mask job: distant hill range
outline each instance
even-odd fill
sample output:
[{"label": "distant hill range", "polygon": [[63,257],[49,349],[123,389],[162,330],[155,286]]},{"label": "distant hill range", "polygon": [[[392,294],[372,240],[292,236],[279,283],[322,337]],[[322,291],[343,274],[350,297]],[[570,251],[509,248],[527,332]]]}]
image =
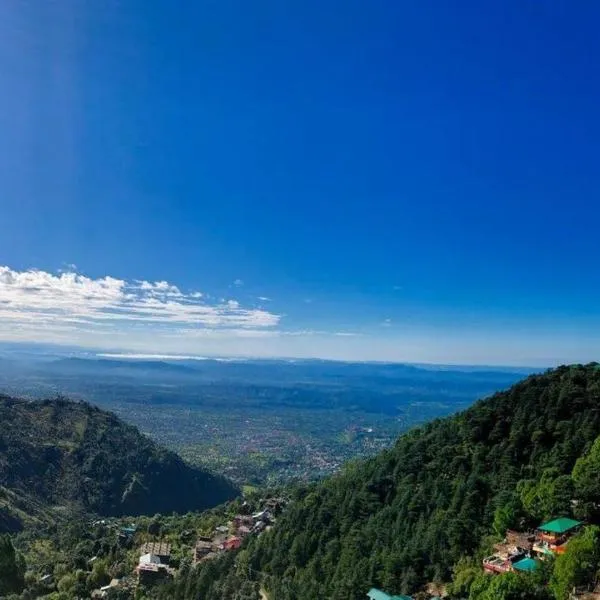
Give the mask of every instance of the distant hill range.
[{"label": "distant hill range", "polygon": [[[262,409],[288,407],[307,409],[336,408],[379,414],[399,415],[411,403],[428,403],[432,406],[443,404],[453,410],[469,405],[476,399],[513,384],[531,371],[516,368],[420,366],[387,363],[354,363],[312,360],[237,360],[215,359],[177,361],[44,356],[33,359],[16,355],[4,356],[0,355],[0,389],[19,397],[48,397],[59,391],[67,396],[89,400],[103,407],[110,407],[112,400],[118,399],[119,404],[161,404],[212,405],[219,410],[237,409],[251,404]],[[421,411],[424,419],[449,411],[433,409],[430,413]]]},{"label": "distant hill range", "polygon": [[437,381],[452,385],[461,382],[489,382],[493,385],[511,384],[520,376],[532,373],[534,369],[511,367],[481,367],[403,364],[399,363],[351,362],[319,360],[243,359],[164,360],[68,357],[34,363],[37,372],[46,372],[71,374],[84,373],[89,374],[154,375],[164,377],[169,375],[186,376],[205,381],[219,381],[223,380],[259,384],[293,384],[304,383],[368,385],[375,382],[379,385],[385,382],[393,384]]},{"label": "distant hill range", "polygon": [[0,532],[20,530],[24,525],[46,523],[75,511],[111,516],[182,512],[209,508],[233,498],[239,493],[236,487],[225,479],[188,465],[177,455],[160,447],[132,426],[126,424],[114,415],[86,403],[61,399],[38,401],[27,401],[0,395]]}]

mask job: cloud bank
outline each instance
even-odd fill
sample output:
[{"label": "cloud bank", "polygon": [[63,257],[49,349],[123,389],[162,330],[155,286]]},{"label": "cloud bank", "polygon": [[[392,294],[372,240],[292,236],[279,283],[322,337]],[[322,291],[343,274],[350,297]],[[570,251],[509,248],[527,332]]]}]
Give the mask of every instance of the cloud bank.
[{"label": "cloud bank", "polygon": [[282,316],[255,303],[247,306],[237,299],[216,299],[198,290],[185,291],[167,281],[125,280],[109,276],[94,279],[71,270],[52,273],[36,269],[18,271],[6,266],[0,266],[0,340],[7,341],[51,343],[80,346],[97,350],[124,351],[146,354],[233,355],[272,356],[318,352],[324,340],[356,336],[351,332],[333,332],[311,329],[290,329],[281,327]]},{"label": "cloud bank", "polygon": [[[557,330],[531,322],[526,329],[519,323],[482,327],[478,324],[434,326],[414,325],[408,320],[388,319],[360,332],[325,330],[321,328],[291,328],[283,325],[283,316],[261,305],[267,298],[217,299],[199,290],[185,290],[167,281],[125,280],[109,276],[93,278],[78,273],[73,269],[52,273],[35,269],[20,271],[0,265],[0,341],[39,342],[84,347],[98,352],[125,353],[153,356],[229,356],[327,358],[346,360],[374,360],[455,364],[504,364],[549,366],[567,362],[585,362],[599,358],[600,340],[597,334],[572,325]],[[241,287],[236,289],[238,296],[244,296]]]},{"label": "cloud bank", "polygon": [[206,335],[211,332],[228,333],[232,335],[247,335],[264,333],[276,327],[280,321],[280,315],[255,307],[243,307],[236,299],[210,302],[202,292],[196,291],[185,292],[167,281],[128,281],[108,276],[95,279],[73,272],[51,273],[39,270],[16,271],[6,266],[0,266],[0,331],[12,338],[27,337],[19,334],[29,331],[60,333],[72,330],[94,334],[121,334],[129,329],[147,329],[168,334]]}]

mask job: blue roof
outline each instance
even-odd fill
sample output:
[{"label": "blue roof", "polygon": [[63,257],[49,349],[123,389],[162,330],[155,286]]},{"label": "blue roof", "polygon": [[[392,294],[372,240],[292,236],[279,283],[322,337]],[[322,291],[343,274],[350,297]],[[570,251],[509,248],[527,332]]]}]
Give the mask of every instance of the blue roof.
[{"label": "blue roof", "polygon": [[539,562],[531,558],[524,558],[512,564],[515,569],[522,571],[533,571],[539,568]]},{"label": "blue roof", "polygon": [[366,595],[372,600],[412,600],[411,596],[401,595],[396,595],[392,596],[376,588],[372,588]]},{"label": "blue roof", "polygon": [[136,528],[134,527],[122,527],[121,530],[124,533],[130,533],[132,534],[136,532]]}]

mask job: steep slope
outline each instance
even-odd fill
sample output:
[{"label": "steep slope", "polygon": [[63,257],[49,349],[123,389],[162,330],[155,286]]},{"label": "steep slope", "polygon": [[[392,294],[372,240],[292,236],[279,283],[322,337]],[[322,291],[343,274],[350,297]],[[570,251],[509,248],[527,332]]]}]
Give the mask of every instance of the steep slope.
[{"label": "steep slope", "polygon": [[233,498],[238,490],[224,479],[188,466],[175,454],[160,447],[112,414],[87,404],[59,399],[32,403],[0,395],[0,531],[19,529],[27,520],[46,522],[51,516],[75,510],[95,513],[108,516],[194,510],[201,510]]},{"label": "steep slope", "polygon": [[[562,367],[542,375],[532,376],[508,390],[478,403],[464,413],[417,428],[400,438],[394,448],[371,460],[349,466],[344,473],[302,491],[274,528],[241,553],[238,568],[258,575],[277,600],[360,599],[372,584],[396,593],[413,591],[426,580],[448,579],[453,565],[463,556],[473,553],[492,530],[495,519],[498,527],[533,524],[549,516],[571,513],[571,499],[581,493],[578,478],[570,476],[576,461],[587,453],[600,433],[600,372],[597,365]],[[191,577],[207,577],[203,571]]]}]

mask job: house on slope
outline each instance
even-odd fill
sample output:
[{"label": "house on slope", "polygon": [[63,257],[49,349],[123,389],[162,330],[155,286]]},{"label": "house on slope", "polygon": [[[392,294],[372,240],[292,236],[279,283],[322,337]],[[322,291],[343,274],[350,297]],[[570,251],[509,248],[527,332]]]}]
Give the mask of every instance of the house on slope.
[{"label": "house on slope", "polygon": [[194,549],[194,554],[193,561],[195,565],[202,560],[206,556],[213,552],[213,546],[212,541],[204,540],[198,540]]},{"label": "house on slope", "polygon": [[234,536],[230,536],[223,544],[223,549],[228,551],[240,548],[242,541],[240,537]]},{"label": "house on slope", "polygon": [[390,595],[376,588],[371,588],[367,595],[370,600],[412,600],[412,597],[404,595]]},{"label": "house on slope", "polygon": [[98,589],[92,591],[91,598],[96,599],[100,599],[109,597],[111,590],[118,588],[120,585],[120,579],[113,578],[109,584]]},{"label": "house on slope", "polygon": [[233,525],[237,528],[242,526],[251,527],[254,525],[254,519],[249,515],[243,515],[239,514],[241,515],[236,515],[233,519]]},{"label": "house on slope", "polygon": [[540,567],[540,562],[530,557],[526,557],[517,561],[512,564],[513,570],[524,572],[532,572],[536,570]]},{"label": "house on slope", "polygon": [[152,584],[172,575],[172,570],[170,570],[166,564],[162,563],[160,557],[154,554],[147,553],[139,557],[139,562],[136,568],[137,575],[139,584],[146,585]]},{"label": "house on slope", "polygon": [[140,548],[139,552],[141,556],[146,555],[152,555],[157,556],[162,564],[168,565],[170,560],[171,550],[171,544],[164,542],[148,542],[143,544]]},{"label": "house on slope", "polygon": [[541,553],[549,550],[554,553],[559,554],[563,553],[566,549],[566,545],[570,538],[582,527],[583,523],[566,517],[561,517],[545,523],[538,527],[538,541],[534,547],[534,550]]}]

